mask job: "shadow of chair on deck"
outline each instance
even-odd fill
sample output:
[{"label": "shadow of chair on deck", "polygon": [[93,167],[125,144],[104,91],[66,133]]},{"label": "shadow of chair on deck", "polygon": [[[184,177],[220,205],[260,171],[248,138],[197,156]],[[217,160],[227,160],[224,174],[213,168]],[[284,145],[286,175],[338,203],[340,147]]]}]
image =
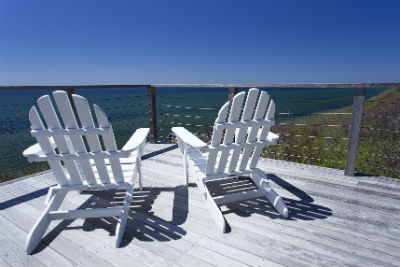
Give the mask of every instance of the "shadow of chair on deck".
[{"label": "shadow of chair on deck", "polygon": [[[143,191],[135,191],[134,198],[131,204],[131,209],[121,247],[129,245],[133,239],[148,242],[160,241],[165,242],[181,239],[187,233],[180,225],[184,224],[188,215],[188,187],[182,185],[175,187],[153,187],[143,188]],[[333,214],[331,209],[314,203],[314,199],[304,191],[273,174],[267,174],[271,184],[274,183],[284,190],[297,197],[296,199],[286,197],[284,199],[289,209],[289,220],[308,220],[325,219]],[[63,231],[78,229],[85,231],[93,231],[97,229],[102,229],[108,232],[110,236],[114,236],[117,220],[113,217],[104,218],[86,219],[82,226],[70,226],[73,220],[63,220],[43,238],[42,242],[48,246]],[[226,205],[227,210],[222,210],[224,214],[234,213],[243,217],[247,217],[253,214],[259,214],[274,219],[283,219],[271,205],[266,198],[260,197]],[[109,207],[121,205],[124,198],[124,192],[115,190],[105,191],[88,190],[81,193],[90,197],[77,209]],[[233,178],[220,183],[212,182],[208,184],[211,194],[216,195],[251,189],[255,186],[248,177],[241,177],[237,180]],[[173,193],[174,197],[170,205],[163,203],[161,209],[154,210],[153,205],[161,193]],[[172,208],[172,217],[169,221],[161,217],[167,217]],[[39,246],[34,253],[44,250],[46,246]],[[163,197],[161,201],[166,201]]]},{"label": "shadow of chair on deck", "polygon": [[[285,190],[299,199],[284,197],[283,198],[289,210],[289,217],[285,219],[281,217],[270,203],[265,197],[261,197],[233,203],[227,205],[228,209],[223,211],[224,214],[234,213],[240,216],[247,217],[253,214],[258,214],[266,216],[272,219],[293,220],[310,220],[325,219],[332,215],[332,210],[328,207],[316,204],[310,195],[279,177],[270,173],[267,175],[270,180],[270,184],[274,187],[273,183],[279,186],[281,190]],[[243,190],[248,190],[256,187],[249,177],[241,177],[236,181],[232,179],[233,182],[227,183],[223,186],[216,189],[216,194],[237,192]]]},{"label": "shadow of chair on deck", "polygon": [[[187,232],[178,226],[182,224],[187,220],[188,206],[188,190],[186,186],[171,187],[173,188],[161,187],[144,187],[142,191],[135,191],[131,205],[130,213],[123,238],[120,245],[122,247],[127,246],[134,238],[142,241],[146,241],[150,242],[157,241],[165,242],[182,238]],[[103,218],[95,218],[85,219],[82,226],[69,226],[75,220],[63,220],[55,227],[43,238],[42,242],[48,246],[55,238],[64,231],[79,229],[86,231],[93,231],[97,229],[102,229],[108,232],[110,236],[114,236],[117,222],[117,218],[113,217],[107,217]],[[125,192],[121,190],[98,191],[92,190],[88,190],[81,193],[83,195],[91,195],[81,206],[76,209],[98,208],[111,207],[121,205],[125,196]],[[167,203],[168,211],[172,210],[172,220],[166,220],[157,216],[158,211],[153,213],[152,207],[155,201],[162,192],[169,192],[175,195],[170,207]],[[46,246],[40,246],[34,253],[41,251]]]}]

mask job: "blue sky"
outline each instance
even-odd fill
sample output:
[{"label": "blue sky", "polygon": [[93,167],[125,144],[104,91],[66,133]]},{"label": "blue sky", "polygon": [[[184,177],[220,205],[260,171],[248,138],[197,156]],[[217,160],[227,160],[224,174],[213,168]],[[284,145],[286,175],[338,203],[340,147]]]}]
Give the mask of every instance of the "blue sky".
[{"label": "blue sky", "polygon": [[183,83],[323,82],[400,82],[400,0],[363,1],[304,0],[280,1],[220,1],[192,0],[145,1],[55,0],[49,1],[35,0],[0,0],[0,85],[112,84]]}]

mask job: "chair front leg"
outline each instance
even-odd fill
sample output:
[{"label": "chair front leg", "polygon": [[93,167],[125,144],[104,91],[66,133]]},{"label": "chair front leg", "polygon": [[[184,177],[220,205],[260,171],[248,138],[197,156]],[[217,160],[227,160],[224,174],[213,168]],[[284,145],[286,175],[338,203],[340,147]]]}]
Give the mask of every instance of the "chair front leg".
[{"label": "chair front leg", "polygon": [[51,221],[48,214],[52,211],[58,210],[62,203],[65,198],[67,191],[56,191],[50,199],[45,209],[40,217],[31,230],[29,234],[26,242],[26,246],[25,246],[27,254],[31,254],[35,249],[41,241],[43,236],[47,229]]},{"label": "chair front leg", "polygon": [[186,185],[187,187],[189,184],[189,177],[188,162],[187,149],[184,149],[183,159],[184,173],[184,180],[185,178],[184,182]]},{"label": "chair front leg", "polygon": [[140,191],[144,190],[143,189],[142,178],[141,163],[141,159],[140,158],[137,162],[137,168],[139,187]]},{"label": "chair front leg", "polygon": [[188,169],[188,163],[187,148],[187,144],[185,144],[177,135],[177,138],[178,146],[180,150],[183,155],[183,159],[184,177],[184,183],[188,186],[189,179],[188,176],[189,176]]},{"label": "chair front leg", "polygon": [[115,243],[116,247],[119,247],[123,236],[129,214],[133,191],[134,186],[132,185],[131,185],[127,188],[126,195],[123,206],[122,206],[120,214],[116,228],[116,239]]},{"label": "chair front leg", "polygon": [[141,165],[142,163],[141,157],[143,153],[143,150],[144,144],[143,144],[138,151],[137,160],[136,158],[137,169],[138,179],[140,191],[142,191],[143,190],[142,175]]}]

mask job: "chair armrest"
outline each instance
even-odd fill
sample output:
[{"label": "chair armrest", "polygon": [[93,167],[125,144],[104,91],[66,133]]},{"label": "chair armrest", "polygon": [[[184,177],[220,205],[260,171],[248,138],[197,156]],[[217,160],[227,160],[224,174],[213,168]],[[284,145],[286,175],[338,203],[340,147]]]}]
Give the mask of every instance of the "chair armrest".
[{"label": "chair armrest", "polygon": [[[28,162],[31,162],[29,163],[36,161],[36,158],[44,154],[40,147],[39,143],[35,143],[37,144],[32,145],[23,151],[23,156],[27,158]],[[56,148],[56,145],[53,139],[54,138],[50,138],[50,141],[53,148]]]},{"label": "chair armrest", "polygon": [[187,145],[195,148],[201,150],[199,151],[204,152],[208,149],[208,145],[190,132],[183,127],[173,127],[172,130],[173,133],[183,142]]},{"label": "chair armrest", "polygon": [[145,143],[147,137],[150,131],[149,128],[138,128],[123,147],[121,150],[123,152],[128,152],[130,153],[136,150],[144,143]]},{"label": "chair armrest", "polygon": [[279,139],[279,135],[276,134],[272,132],[269,132],[267,136],[267,140],[275,144],[276,144],[276,143]]}]

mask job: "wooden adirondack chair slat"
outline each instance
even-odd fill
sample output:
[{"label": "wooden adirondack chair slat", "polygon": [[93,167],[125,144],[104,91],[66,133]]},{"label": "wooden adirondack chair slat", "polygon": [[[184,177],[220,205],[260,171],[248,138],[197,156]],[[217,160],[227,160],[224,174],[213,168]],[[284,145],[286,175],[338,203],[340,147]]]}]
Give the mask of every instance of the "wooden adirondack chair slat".
[{"label": "wooden adirondack chair slat", "polygon": [[[60,115],[63,121],[64,125],[66,129],[78,129],[78,124],[75,117],[73,110],[68,97],[67,93],[63,91],[58,91],[53,93],[54,98],[56,102],[57,106],[60,111]],[[95,184],[96,181],[91,164],[87,158],[83,158],[79,160],[80,167],[82,168],[86,181],[90,184]],[[73,135],[68,137],[71,139],[73,148],[76,153],[83,153],[87,152],[86,148],[83,141],[82,136],[78,135]]]},{"label": "wooden adirondack chair slat", "polygon": [[[235,122],[239,120],[241,110],[243,103],[245,92],[240,92],[233,98],[232,105],[230,112],[228,121],[231,122]],[[223,150],[220,157],[218,166],[217,173],[223,173],[226,167],[226,166],[228,159],[229,154],[230,150]],[[224,143],[225,145],[233,143],[233,139],[235,135],[236,130],[237,129],[233,128],[231,129],[227,129],[225,133]]]},{"label": "wooden adirondack chair slat", "polygon": [[[48,163],[53,171],[54,172],[57,183],[61,185],[65,185],[68,184],[68,179],[64,172],[63,168],[60,162],[61,161],[49,161]],[[35,106],[33,106],[30,111],[29,113],[29,117],[31,124],[32,131],[33,130],[40,130],[45,129],[37,110]],[[55,151],[49,139],[53,137],[41,136],[36,137],[36,138],[41,148],[41,149],[45,155],[54,155]]]},{"label": "wooden adirondack chair slat", "polygon": [[[144,144],[149,133],[149,128],[137,129],[122,150],[117,150],[112,128],[105,114],[98,106],[93,106],[100,128],[96,128],[92,116],[89,105],[86,99],[78,95],[73,95],[74,103],[78,114],[73,111],[68,95],[62,91],[54,91],[53,95],[56,105],[53,104],[49,95],[42,96],[37,102],[44,120],[43,121],[36,107],[32,107],[29,113],[32,133],[38,143],[25,150],[22,154],[32,161],[47,161],[52,169],[58,185],[50,187],[46,200],[48,205],[30,232],[26,244],[26,250],[29,255],[38,245],[47,228],[52,220],[61,219],[90,218],[113,216],[119,215],[116,230],[116,246],[118,247],[122,238],[127,220],[135,182],[137,177],[141,180],[140,158],[142,154]],[[106,190],[111,189],[126,189],[126,195],[122,206],[104,209],[74,210],[58,211],[67,192],[74,190],[84,190],[86,189]],[[102,149],[98,136],[102,136],[107,151]],[[90,151],[88,151],[83,138],[87,140]],[[83,128],[80,128],[76,115],[77,115]],[[63,126],[56,112],[57,107]],[[64,162],[65,168],[60,164]],[[121,162],[118,158],[124,158]]]},{"label": "wooden adirondack chair slat", "polygon": [[[47,125],[51,129],[62,129],[61,125],[49,96],[50,95],[45,95],[40,98],[37,102],[43,116]],[[78,168],[76,164],[75,160],[65,160],[64,162],[69,174],[69,178],[73,184],[82,184],[82,178]],[[60,153],[65,153],[70,154],[74,152],[71,144],[68,136],[53,136],[58,149],[59,149]]]},{"label": "wooden adirondack chair slat", "polygon": [[[245,106],[243,112],[241,121],[245,122],[251,119],[257,99],[259,91],[259,90],[255,88],[251,88],[253,89],[250,89],[247,97]],[[237,148],[235,149],[234,149],[231,157],[229,166],[228,171],[230,172],[235,170],[237,166],[237,164],[241,150],[241,148]],[[237,144],[243,143],[244,140],[246,136],[248,128],[246,125],[245,127],[241,127],[237,133],[236,139],[235,142]]]},{"label": "wooden adirondack chair slat", "polygon": [[[103,140],[107,151],[117,151],[117,148],[115,138],[112,129],[111,125],[108,120],[107,117],[103,111],[96,105],[94,105],[94,108],[98,123],[99,123],[99,127],[108,127],[111,129],[108,133],[104,134],[102,134]],[[123,182],[124,180],[121,165],[119,158],[110,158],[109,160],[114,176],[115,181],[118,182]]]},{"label": "wooden adirondack chair slat", "polygon": [[[212,173],[215,167],[216,160],[218,152],[219,151],[211,148],[209,151],[209,155],[206,168],[206,173],[208,174]],[[214,128],[212,138],[211,145],[214,146],[218,145],[221,142],[224,130],[222,129],[217,129],[214,125]],[[226,122],[229,107],[229,103],[226,103],[220,110],[218,114],[218,116],[216,120],[217,123],[221,123]]]},{"label": "wooden adirondack chair slat", "polygon": [[[269,99],[269,96],[267,92],[263,91],[261,91],[257,107],[254,115],[253,120],[259,120],[263,119],[265,114]],[[249,160],[249,158],[253,149],[250,147],[244,149],[243,155],[239,166],[239,170],[242,170],[246,168]],[[251,142],[255,141],[258,132],[260,128],[259,124],[251,127],[249,133],[248,131],[248,135],[247,142]]]},{"label": "wooden adirondack chair slat", "polygon": [[[73,99],[75,104],[82,127],[87,128],[95,128],[95,124],[91,115],[90,108],[87,100],[79,95],[73,95]],[[102,183],[110,183],[109,173],[108,173],[104,159],[94,159],[95,164],[98,172],[99,173],[99,177]],[[98,136],[96,135],[87,135],[86,137],[89,147],[92,152],[98,152],[102,151]]]},{"label": "wooden adirondack chair slat", "polygon": [[[257,147],[256,149],[255,147],[250,163],[249,168],[255,168],[257,164],[263,149],[262,147]],[[271,125],[265,125],[259,130],[258,139],[259,140],[265,140],[271,127]],[[274,101],[271,99],[267,113],[265,119],[268,120],[272,120],[274,119],[275,107]]]}]

